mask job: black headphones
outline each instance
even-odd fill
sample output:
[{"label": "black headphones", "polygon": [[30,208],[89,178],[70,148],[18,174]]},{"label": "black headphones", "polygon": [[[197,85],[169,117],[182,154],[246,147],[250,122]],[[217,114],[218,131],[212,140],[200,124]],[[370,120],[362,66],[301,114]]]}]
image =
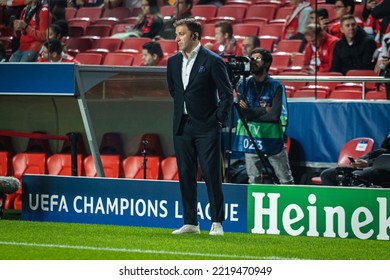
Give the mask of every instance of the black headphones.
[{"label": "black headphones", "polygon": [[191,36],[191,39],[194,40],[196,39],[196,36],[194,32]]}]

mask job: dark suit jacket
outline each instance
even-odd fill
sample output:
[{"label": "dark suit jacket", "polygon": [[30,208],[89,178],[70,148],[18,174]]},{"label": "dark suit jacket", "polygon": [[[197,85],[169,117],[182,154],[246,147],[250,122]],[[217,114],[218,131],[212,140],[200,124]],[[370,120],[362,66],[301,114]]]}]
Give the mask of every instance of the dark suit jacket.
[{"label": "dark suit jacket", "polygon": [[184,90],[181,75],[182,68],[183,54],[179,52],[169,58],[167,66],[167,80],[170,93],[174,100],[174,115],[173,128],[174,134],[178,133],[184,108],[184,101],[186,102],[186,106],[189,117],[195,129],[205,132],[220,125],[219,123],[225,123],[229,114],[233,100],[233,93],[232,88],[223,59],[216,54],[201,46],[191,71],[189,81],[186,90]]}]

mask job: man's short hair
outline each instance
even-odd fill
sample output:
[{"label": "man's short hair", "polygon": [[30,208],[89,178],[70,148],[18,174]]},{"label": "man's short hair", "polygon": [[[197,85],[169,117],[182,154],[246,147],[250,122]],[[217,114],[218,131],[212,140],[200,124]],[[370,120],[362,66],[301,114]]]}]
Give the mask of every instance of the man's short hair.
[{"label": "man's short hair", "polygon": [[221,32],[224,34],[227,33],[230,39],[231,38],[233,37],[233,29],[232,25],[230,21],[220,21],[215,24],[215,28],[221,28]]},{"label": "man's short hair", "polygon": [[255,48],[250,52],[250,56],[251,56],[256,53],[258,53],[262,55],[262,59],[265,63],[269,63],[268,67],[267,68],[267,72],[272,65],[273,59],[271,52],[265,49],[261,48]]},{"label": "man's short hair", "polygon": [[144,49],[146,50],[152,55],[156,54],[161,60],[163,57],[163,52],[161,47],[159,43],[151,41],[152,42],[145,42],[147,43],[143,44],[142,49]]},{"label": "man's short hair", "polygon": [[198,34],[197,38],[199,39],[197,40],[201,40],[202,31],[202,27],[199,21],[198,22],[195,18],[189,17],[191,18],[185,18],[177,20],[173,24],[175,28],[178,26],[182,25],[186,25],[189,30],[193,33],[197,33]]},{"label": "man's short hair", "polygon": [[344,21],[352,19],[356,22],[356,21],[355,17],[351,14],[347,14],[343,16],[342,16],[340,20],[340,26],[342,26],[344,22]]}]

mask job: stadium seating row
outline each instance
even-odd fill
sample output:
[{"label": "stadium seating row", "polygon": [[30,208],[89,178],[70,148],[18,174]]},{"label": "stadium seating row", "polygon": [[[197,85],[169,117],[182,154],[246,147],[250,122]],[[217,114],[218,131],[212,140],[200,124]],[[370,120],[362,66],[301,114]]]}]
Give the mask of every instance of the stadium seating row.
[{"label": "stadium seating row", "polygon": [[[176,157],[173,156],[162,159],[156,156],[148,156],[144,162],[144,156],[129,156],[122,160],[120,159],[120,155],[101,155],[101,159],[105,176],[109,178],[150,179],[155,180],[159,179],[166,180],[178,180]],[[12,159],[13,176],[21,181],[24,174],[45,174],[63,176],[71,176],[72,172],[71,159],[71,154],[54,154],[48,157],[43,153],[17,153]],[[93,159],[91,155],[86,156],[83,160],[81,155],[77,156],[77,172],[78,176],[96,177],[97,173]],[[4,205],[4,209],[8,209],[13,208],[19,210],[21,209],[21,188],[15,194],[6,195],[6,200]],[[0,152],[0,176],[7,176],[9,164],[8,161],[8,152]]]},{"label": "stadium seating row", "polygon": [[[118,38],[104,37],[99,39],[88,37],[79,37],[77,38],[69,38],[66,42],[67,49],[70,54],[76,57],[79,62],[83,64],[121,65],[131,66],[129,65],[137,66],[142,63],[142,44],[152,41],[148,38],[129,38],[124,41]],[[169,56],[177,51],[177,43],[173,40],[159,40],[165,56]]]}]

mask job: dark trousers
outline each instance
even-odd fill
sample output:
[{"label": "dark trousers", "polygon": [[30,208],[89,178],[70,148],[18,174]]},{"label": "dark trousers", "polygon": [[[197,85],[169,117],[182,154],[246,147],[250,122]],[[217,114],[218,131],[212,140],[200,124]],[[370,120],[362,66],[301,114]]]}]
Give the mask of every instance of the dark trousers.
[{"label": "dark trousers", "polygon": [[198,225],[197,214],[197,186],[198,158],[201,167],[202,175],[206,184],[210,206],[210,213],[213,222],[222,222],[224,219],[224,212],[223,208],[224,200],[222,190],[221,161],[220,155],[221,149],[221,129],[216,125],[215,129],[207,131],[200,131],[193,127],[191,120],[187,117],[183,117],[180,131],[178,135],[174,135],[174,144],[178,167],[179,180],[183,207],[184,224]]}]

